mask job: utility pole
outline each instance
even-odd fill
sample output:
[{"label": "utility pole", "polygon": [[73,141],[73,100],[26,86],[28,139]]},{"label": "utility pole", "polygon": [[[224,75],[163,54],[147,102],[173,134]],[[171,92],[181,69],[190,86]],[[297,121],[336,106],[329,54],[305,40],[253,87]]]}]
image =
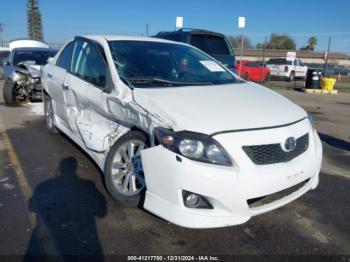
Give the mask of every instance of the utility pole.
[{"label": "utility pole", "polygon": [[242,60],[243,53],[244,41],[244,31],[246,18],[244,17],[238,17],[238,28],[242,29],[242,35],[241,44],[240,61],[239,70],[238,74],[240,77],[241,72]]},{"label": "utility pole", "polygon": [[331,35],[329,38],[327,51],[325,55],[325,62],[324,66],[323,75],[327,74],[326,73],[326,72],[328,61],[329,54],[330,50],[331,40]]},{"label": "utility pole", "polygon": [[265,64],[266,52],[267,36],[265,36],[264,46],[263,53],[262,67],[261,76],[261,82],[263,82],[263,74],[265,70],[264,71],[265,67]]},{"label": "utility pole", "polygon": [[243,54],[244,42],[244,33],[242,32],[241,46],[240,55],[240,61],[239,70],[239,75],[238,73],[239,77],[241,74],[242,58]]},{"label": "utility pole", "polygon": [[149,34],[149,26],[147,22],[146,27],[146,35],[148,38]]},{"label": "utility pole", "polygon": [[3,36],[4,24],[2,23],[0,23],[0,31],[1,45],[3,48]]}]

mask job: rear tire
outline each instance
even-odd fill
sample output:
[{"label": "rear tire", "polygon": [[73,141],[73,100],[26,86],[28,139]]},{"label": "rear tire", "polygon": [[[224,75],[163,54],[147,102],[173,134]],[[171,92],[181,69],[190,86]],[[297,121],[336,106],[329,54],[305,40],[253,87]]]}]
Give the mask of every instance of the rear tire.
[{"label": "rear tire", "polygon": [[147,144],[147,137],[142,131],[131,131],[119,138],[111,148],[109,152],[106,160],[104,176],[106,187],[112,198],[123,205],[133,207],[142,206],[142,202],[146,188],[146,186],[141,159],[140,152]]},{"label": "rear tire", "polygon": [[58,134],[59,132],[55,125],[54,120],[54,114],[51,99],[48,95],[44,93],[43,95],[44,101],[44,106],[45,120],[46,126],[50,134]]},{"label": "rear tire", "polygon": [[4,100],[6,104],[7,105],[11,105],[15,104],[16,100],[15,99],[14,88],[11,80],[6,80],[3,87],[3,94]]},{"label": "rear tire", "polygon": [[289,82],[293,82],[295,78],[295,73],[296,72],[292,71],[288,79]]}]

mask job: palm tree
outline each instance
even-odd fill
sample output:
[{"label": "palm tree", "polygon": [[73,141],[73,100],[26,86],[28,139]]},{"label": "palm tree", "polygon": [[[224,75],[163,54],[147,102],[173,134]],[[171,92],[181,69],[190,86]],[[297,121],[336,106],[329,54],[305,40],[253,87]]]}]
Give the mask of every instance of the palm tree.
[{"label": "palm tree", "polygon": [[29,38],[43,41],[42,23],[41,14],[39,8],[38,0],[28,0],[27,5],[27,18],[28,34]]},{"label": "palm tree", "polygon": [[318,41],[316,37],[314,36],[313,36],[309,38],[308,41],[308,46],[310,51],[314,51]]}]

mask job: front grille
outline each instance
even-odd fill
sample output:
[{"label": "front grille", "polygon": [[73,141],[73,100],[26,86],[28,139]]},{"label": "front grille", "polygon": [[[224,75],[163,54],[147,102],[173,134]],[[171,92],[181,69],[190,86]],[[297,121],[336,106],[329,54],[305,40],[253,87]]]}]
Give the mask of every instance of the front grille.
[{"label": "front grille", "polygon": [[242,147],[245,152],[252,161],[257,165],[266,165],[271,164],[282,163],[287,162],[295,158],[300,155],[307,150],[309,143],[309,137],[308,133],[296,139],[296,145],[293,151],[288,152],[284,151],[279,143],[273,144],[262,145],[244,146]]}]

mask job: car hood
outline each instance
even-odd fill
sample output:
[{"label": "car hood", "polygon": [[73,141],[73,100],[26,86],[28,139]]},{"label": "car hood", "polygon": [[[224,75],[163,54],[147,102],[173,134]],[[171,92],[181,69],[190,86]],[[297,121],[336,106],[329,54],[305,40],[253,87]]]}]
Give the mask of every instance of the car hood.
[{"label": "car hood", "polygon": [[151,114],[167,120],[173,123],[172,127],[174,131],[178,131],[185,130],[209,134],[222,131],[270,127],[292,123],[307,116],[306,112],[303,109],[277,93],[262,86],[248,82],[249,83],[219,85],[167,88],[151,88],[147,89],[137,88],[134,89],[134,101]]},{"label": "car hood", "polygon": [[31,77],[35,77],[36,78],[41,76],[41,71],[42,67],[41,65],[31,64],[24,64],[26,63],[22,64],[22,68],[27,70],[29,74]]}]

